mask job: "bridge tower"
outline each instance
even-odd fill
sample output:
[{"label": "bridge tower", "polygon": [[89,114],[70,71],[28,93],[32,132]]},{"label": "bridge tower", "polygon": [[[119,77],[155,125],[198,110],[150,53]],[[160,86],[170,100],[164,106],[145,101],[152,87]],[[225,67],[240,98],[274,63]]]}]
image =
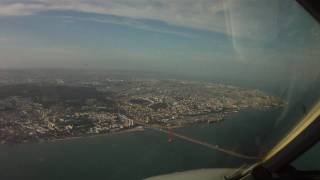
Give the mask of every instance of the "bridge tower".
[{"label": "bridge tower", "polygon": [[169,143],[173,142],[173,132],[171,128],[169,128],[168,131],[168,141]]}]

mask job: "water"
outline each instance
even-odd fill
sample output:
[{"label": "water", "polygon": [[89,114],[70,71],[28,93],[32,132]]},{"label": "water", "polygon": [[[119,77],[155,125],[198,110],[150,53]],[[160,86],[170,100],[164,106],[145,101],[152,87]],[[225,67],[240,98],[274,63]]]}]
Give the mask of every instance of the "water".
[{"label": "water", "polygon": [[[69,179],[81,179],[85,180],[90,179],[128,179],[132,180],[161,174],[200,168],[231,167],[238,167],[245,163],[253,163],[248,161],[234,157],[197,145],[178,139],[174,139],[173,143],[168,143],[167,139],[167,135],[147,130],[143,132],[135,132],[113,135],[84,138],[53,142],[49,142],[28,144],[23,144],[12,146],[2,145],[0,148],[0,179],[31,179],[35,180],[40,179],[58,180]],[[263,147],[261,143],[265,141],[268,135],[272,130],[272,123],[280,113],[281,109],[273,109],[271,110],[248,110],[233,114],[227,117],[225,121],[219,124],[210,125],[206,124],[200,124],[175,130],[176,131],[192,137],[218,145],[222,147],[246,154],[255,155],[259,153]]]}]

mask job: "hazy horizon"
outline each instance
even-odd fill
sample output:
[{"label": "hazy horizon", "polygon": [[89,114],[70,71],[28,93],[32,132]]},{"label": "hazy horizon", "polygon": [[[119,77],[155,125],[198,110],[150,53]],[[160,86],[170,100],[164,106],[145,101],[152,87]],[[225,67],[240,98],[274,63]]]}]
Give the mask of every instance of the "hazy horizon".
[{"label": "hazy horizon", "polygon": [[55,1],[47,0],[29,1],[13,0],[0,0],[0,69],[60,68],[83,69],[107,69],[137,71],[146,71],[179,74],[200,77],[220,77],[238,80],[248,80],[271,82],[275,80],[285,82],[292,76],[300,76],[304,79],[309,79],[317,76],[320,31],[318,23],[294,1],[286,0],[264,1],[203,0],[199,1],[185,0],[164,1],[160,0],[121,0],[101,1],[59,0]]}]

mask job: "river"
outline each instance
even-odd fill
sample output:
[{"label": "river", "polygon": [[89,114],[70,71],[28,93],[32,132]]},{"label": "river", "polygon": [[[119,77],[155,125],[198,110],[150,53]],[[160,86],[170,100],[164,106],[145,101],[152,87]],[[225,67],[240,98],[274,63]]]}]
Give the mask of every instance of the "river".
[{"label": "river", "polygon": [[[168,139],[167,135],[149,130],[112,135],[82,138],[51,142],[34,143],[30,143],[14,145],[1,145],[0,150],[0,179],[5,179],[10,180],[21,179],[44,180],[42,179],[54,180],[75,179],[79,180],[98,179],[110,179],[114,180],[121,179],[128,179],[133,180],[161,174],[194,169],[209,168],[239,167],[243,164],[252,162],[209,149],[203,146],[198,145],[178,139],[174,139],[172,143],[168,143]],[[177,129],[175,131],[188,136],[228,149],[250,155],[258,155],[264,147],[263,142],[267,140],[268,136],[273,129],[273,123],[280,114],[282,109],[270,109],[268,110],[245,110],[227,116],[223,122],[216,124],[198,124],[188,127]]]}]

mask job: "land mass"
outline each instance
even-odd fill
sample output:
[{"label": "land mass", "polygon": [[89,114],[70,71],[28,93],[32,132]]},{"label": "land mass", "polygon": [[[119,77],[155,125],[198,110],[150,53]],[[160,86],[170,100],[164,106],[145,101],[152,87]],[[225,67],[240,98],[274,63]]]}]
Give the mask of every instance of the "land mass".
[{"label": "land mass", "polygon": [[235,113],[243,109],[249,108],[258,109],[284,106],[284,102],[280,98],[270,95],[258,90],[246,89],[233,86],[213,83],[169,79],[114,79],[105,77],[105,78],[93,81],[75,81],[67,83],[65,79],[57,79],[53,81],[37,80],[31,80],[0,83],[0,143],[19,143],[24,142],[50,140],[118,132],[136,128],[144,124],[160,128],[168,128],[181,127],[198,123],[217,123],[223,121],[224,117],[230,113]]}]

